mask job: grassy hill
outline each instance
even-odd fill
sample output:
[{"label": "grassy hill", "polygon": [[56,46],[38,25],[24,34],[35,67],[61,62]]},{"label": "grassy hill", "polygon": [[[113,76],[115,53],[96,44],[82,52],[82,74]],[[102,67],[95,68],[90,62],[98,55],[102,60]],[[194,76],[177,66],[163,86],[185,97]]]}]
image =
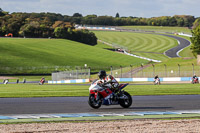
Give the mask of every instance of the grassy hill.
[{"label": "grassy hill", "polygon": [[[25,72],[26,73],[40,73],[45,71],[43,70],[36,70],[36,68],[45,67],[43,66],[52,67],[54,71],[56,66],[69,66],[74,69],[77,65],[78,66],[84,67],[84,63],[93,68],[100,69],[105,69],[111,66],[118,68],[121,66],[128,66],[130,65],[139,66],[143,63],[144,65],[148,61],[117,53],[106,49],[112,49],[112,47],[101,43],[95,46],[91,46],[72,41],[61,39],[35,39],[13,38],[0,38],[0,73],[6,73],[8,74]],[[121,45],[128,48],[133,53],[142,56],[154,59],[158,59],[164,61],[160,65],[156,65],[157,70],[163,71],[164,67],[164,63],[177,69],[177,63],[187,68],[188,63],[191,70],[191,63],[196,64],[194,59],[188,60],[174,59],[172,60],[160,53],[162,53],[168,49],[177,45],[177,41],[171,38],[163,36],[150,34],[138,33],[121,32],[101,31],[94,31],[98,38],[109,43]],[[188,47],[179,53],[184,57],[194,57],[191,53],[190,47]],[[150,68],[143,71],[152,71],[152,68]],[[32,71],[26,70],[24,68],[32,69]],[[47,70],[49,74],[52,70]],[[188,40],[190,38],[184,37]]]},{"label": "grassy hill", "polygon": [[[194,72],[198,75],[199,70],[200,70],[192,53],[190,49],[191,46],[188,47],[182,50],[179,54],[179,55],[184,58],[169,58],[164,55],[155,53],[162,53],[171,47],[173,47],[177,45],[177,41],[171,38],[152,34],[139,33],[117,32],[96,31],[95,33],[99,39],[106,41],[112,44],[112,42],[120,45],[128,47],[128,49],[132,51],[132,53],[145,57],[162,60],[162,63],[158,63],[154,64],[155,66],[155,73],[153,72],[154,70],[153,66],[148,67],[143,70],[135,75],[133,76],[138,76],[145,75],[146,77],[150,77],[155,74],[157,74],[160,76],[179,76],[179,70],[180,72],[180,76],[186,77],[188,76],[192,76]],[[175,30],[178,27],[162,27],[169,30],[171,28]],[[190,37],[179,36],[186,39],[190,41]],[[152,28],[157,28],[157,30],[162,30],[157,27],[149,27]],[[140,26],[135,26],[136,28],[140,28]],[[179,68],[178,63],[180,66],[180,71]],[[179,29],[183,29],[185,28],[181,28]],[[173,73],[170,72],[173,71]],[[194,69],[193,67],[194,64]]]},{"label": "grassy hill", "polygon": [[164,36],[151,34],[138,33],[122,32],[117,32],[99,31],[94,31],[98,39],[108,42],[112,44],[115,44],[123,46],[127,48],[131,51],[131,53],[141,56],[146,57],[153,59],[164,60],[169,58],[163,54],[165,51],[179,44],[177,42],[175,39]]},{"label": "grassy hill", "polygon": [[[129,66],[130,64],[145,63],[148,61],[132,57],[101,48],[97,46],[91,46],[72,41],[61,39],[35,39],[13,38],[0,38],[0,67],[9,67],[13,68],[12,70],[8,70],[9,73],[11,73],[15,67],[29,67],[52,66],[71,66],[75,68],[75,66],[82,66],[82,67],[86,64],[91,67],[99,67],[99,68],[107,66]],[[1,70],[0,69],[1,73],[5,73],[5,70]]]}]

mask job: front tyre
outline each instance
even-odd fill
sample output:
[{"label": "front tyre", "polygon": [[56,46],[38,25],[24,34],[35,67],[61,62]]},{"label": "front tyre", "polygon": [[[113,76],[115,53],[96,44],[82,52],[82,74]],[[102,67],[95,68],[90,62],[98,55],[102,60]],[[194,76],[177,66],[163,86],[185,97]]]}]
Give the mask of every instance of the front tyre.
[{"label": "front tyre", "polygon": [[119,100],[120,107],[121,106],[124,108],[129,108],[132,104],[132,99],[131,95],[127,92],[124,92]]},{"label": "front tyre", "polygon": [[99,97],[97,101],[94,95],[95,94],[90,94],[89,97],[88,103],[92,108],[97,109],[101,107],[102,103],[101,99]]}]

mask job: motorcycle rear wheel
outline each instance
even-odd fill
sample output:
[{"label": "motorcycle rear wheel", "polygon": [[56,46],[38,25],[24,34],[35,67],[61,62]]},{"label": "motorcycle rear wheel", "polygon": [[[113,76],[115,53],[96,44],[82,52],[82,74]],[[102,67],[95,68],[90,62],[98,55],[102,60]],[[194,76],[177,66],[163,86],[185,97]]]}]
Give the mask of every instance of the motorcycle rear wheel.
[{"label": "motorcycle rear wheel", "polygon": [[120,106],[124,108],[129,108],[132,104],[132,99],[131,95],[127,92],[125,92],[124,91],[123,96],[127,97],[127,99],[120,99],[119,102]]},{"label": "motorcycle rear wheel", "polygon": [[102,103],[101,99],[99,98],[100,99],[96,100],[94,94],[90,94],[89,97],[88,103],[92,108],[97,109],[101,107]]}]

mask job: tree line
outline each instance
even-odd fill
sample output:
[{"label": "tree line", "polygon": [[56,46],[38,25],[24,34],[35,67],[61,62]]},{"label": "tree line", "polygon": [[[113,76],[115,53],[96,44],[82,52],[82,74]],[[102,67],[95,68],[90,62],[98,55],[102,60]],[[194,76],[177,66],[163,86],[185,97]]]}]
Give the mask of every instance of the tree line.
[{"label": "tree line", "polygon": [[10,13],[3,11],[0,7],[0,36],[4,36],[10,33],[15,37],[19,37],[40,38],[62,38],[80,42],[83,43],[91,45],[96,45],[97,43],[97,38],[94,33],[87,30],[76,30],[75,27],[75,23],[72,21],[67,21],[69,20],[65,18],[68,16],[64,16],[60,14],[52,13],[23,13],[17,12],[19,13],[14,13],[8,14]]},{"label": "tree line", "polygon": [[[28,13],[16,12],[10,13],[3,11],[0,7],[0,36],[4,36],[5,34],[12,33],[16,37],[50,37],[65,38],[85,43],[92,45],[96,45],[97,41],[95,34],[86,30],[81,30],[79,31],[74,28],[75,24],[88,25],[93,25],[116,26],[140,25],[155,26],[171,26],[188,27],[192,27],[196,19],[194,16],[186,15],[165,16],[148,18],[136,17],[120,17],[118,12],[115,17],[109,16],[103,16],[91,15],[83,16],[79,13],[74,13],[73,16],[64,15],[57,13],[48,13],[50,12],[44,13],[45,12],[39,13]],[[86,38],[88,39],[83,39]]]},{"label": "tree line", "polygon": [[195,21],[195,17],[194,16],[186,15],[177,15],[170,17],[172,16],[165,16],[148,18],[136,17],[119,17],[119,14],[116,14],[116,17],[106,16],[86,15],[88,16],[83,17],[79,17],[80,20],[79,21],[80,24],[95,25],[102,25],[119,26],[127,26],[134,25],[151,26],[173,26],[186,27],[190,27],[192,26],[194,21]]},{"label": "tree line", "polygon": [[191,48],[192,52],[195,57],[198,57],[197,62],[198,65],[200,65],[200,18],[196,19],[196,20],[193,25],[192,36],[190,39],[192,43]]}]

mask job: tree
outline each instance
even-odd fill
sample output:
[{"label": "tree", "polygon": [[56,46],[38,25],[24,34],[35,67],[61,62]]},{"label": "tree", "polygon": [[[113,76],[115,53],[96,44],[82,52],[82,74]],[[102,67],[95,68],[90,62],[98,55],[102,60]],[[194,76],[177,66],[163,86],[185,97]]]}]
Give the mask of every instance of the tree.
[{"label": "tree", "polygon": [[169,20],[169,26],[176,26],[177,24],[177,19],[176,21],[175,17],[171,17]]},{"label": "tree", "polygon": [[0,7],[0,16],[2,16],[6,15],[6,14]]},{"label": "tree", "polygon": [[180,28],[181,27],[184,25],[184,19],[182,18],[178,18],[177,20],[177,24]]},{"label": "tree", "polygon": [[192,43],[191,49],[194,56],[197,57],[197,64],[200,65],[200,24],[199,26],[192,30],[192,37],[190,38]]},{"label": "tree", "polygon": [[94,25],[110,25],[108,26],[114,25],[114,18],[110,16],[100,16],[96,18],[95,18],[93,22],[94,22]]},{"label": "tree", "polygon": [[116,15],[116,18],[119,18],[120,16],[118,12]]},{"label": "tree", "polygon": [[63,36],[63,32],[64,32],[63,28],[59,27],[56,27],[54,31],[55,37],[60,38],[64,37]]},{"label": "tree", "polygon": [[198,20],[197,18],[193,24],[193,29],[194,29],[200,25],[200,18],[198,18]]},{"label": "tree", "polygon": [[73,17],[82,17],[82,14],[78,13],[75,13],[74,12]]}]

